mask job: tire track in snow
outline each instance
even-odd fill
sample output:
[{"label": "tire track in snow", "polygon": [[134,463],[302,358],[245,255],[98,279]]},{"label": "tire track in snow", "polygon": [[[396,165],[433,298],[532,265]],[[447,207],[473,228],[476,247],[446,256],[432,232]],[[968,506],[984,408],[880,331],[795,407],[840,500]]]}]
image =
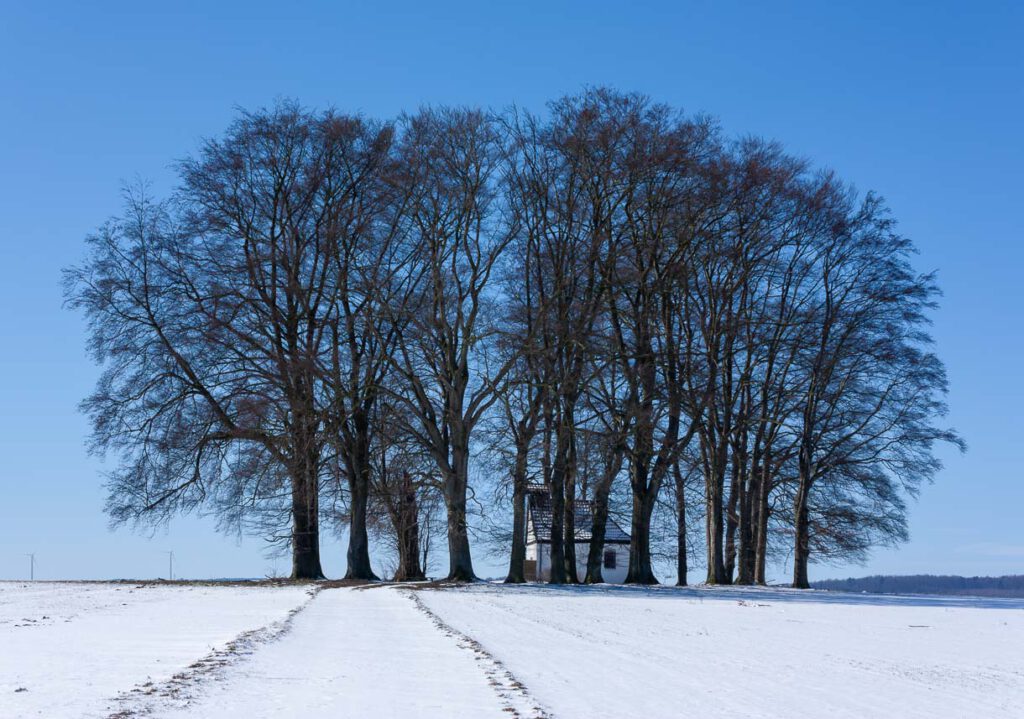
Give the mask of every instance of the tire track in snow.
[{"label": "tire track in snow", "polygon": [[304,602],[291,609],[284,618],[261,627],[243,632],[219,649],[215,649],[168,679],[158,683],[146,682],[118,695],[112,702],[122,707],[108,715],[107,719],[129,719],[150,715],[158,709],[165,709],[170,705],[186,706],[191,698],[191,691],[207,681],[214,679],[255,652],[262,646],[281,639],[289,632],[296,616],[308,607],[325,587],[321,585],[314,585],[308,592],[309,596]]},{"label": "tire track in snow", "polygon": [[491,686],[502,701],[505,712],[518,719],[554,719],[553,715],[540,706],[528,691],[527,687],[506,668],[503,663],[486,650],[477,640],[454,628],[429,609],[416,593],[419,590],[402,590],[420,612],[424,614],[442,633],[455,639],[459,647],[473,652]]}]

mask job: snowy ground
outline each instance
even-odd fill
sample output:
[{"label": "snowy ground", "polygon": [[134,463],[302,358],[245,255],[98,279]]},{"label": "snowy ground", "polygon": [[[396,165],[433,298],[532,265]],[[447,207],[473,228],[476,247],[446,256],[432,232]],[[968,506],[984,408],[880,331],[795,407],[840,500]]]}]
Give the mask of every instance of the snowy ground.
[{"label": "snowy ground", "polygon": [[107,717],[126,707],[118,695],[135,690],[139,695],[172,682],[175,675],[189,670],[190,666],[225,650],[231,642],[257,631],[270,632],[295,608],[309,600],[309,588],[173,586],[89,583],[26,583],[0,582],[0,717],[44,717],[48,718]]},{"label": "snowy ground", "polygon": [[793,590],[580,588],[483,588],[423,594],[426,604],[456,629],[470,635],[498,657],[543,707],[562,719],[593,717],[930,717],[1024,717],[1024,600],[905,598],[798,592]]},{"label": "snowy ground", "polygon": [[419,591],[383,586],[315,591],[305,587],[184,586],[34,583],[0,583],[0,717],[303,717],[557,717],[561,719],[615,717],[1021,717],[1024,700],[1024,600],[907,597],[895,598],[780,590],[503,587],[499,585]]}]

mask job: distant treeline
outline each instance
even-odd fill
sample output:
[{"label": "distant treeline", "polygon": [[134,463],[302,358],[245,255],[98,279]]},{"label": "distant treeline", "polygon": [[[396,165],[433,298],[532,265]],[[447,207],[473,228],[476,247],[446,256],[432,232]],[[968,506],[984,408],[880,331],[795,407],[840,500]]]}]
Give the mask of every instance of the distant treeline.
[{"label": "distant treeline", "polygon": [[879,593],[916,593],[1002,597],[1024,597],[1024,575],[1015,575],[996,577],[972,577],[927,575],[887,576],[878,575],[861,578],[852,578],[820,581],[813,584],[813,588],[840,591]]}]

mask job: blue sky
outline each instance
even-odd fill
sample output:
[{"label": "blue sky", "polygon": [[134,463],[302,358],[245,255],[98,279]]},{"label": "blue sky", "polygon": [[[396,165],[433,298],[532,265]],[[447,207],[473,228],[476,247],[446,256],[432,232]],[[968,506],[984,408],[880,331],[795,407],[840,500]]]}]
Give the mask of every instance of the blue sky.
[{"label": "blue sky", "polygon": [[[254,108],[282,97],[385,117],[428,102],[542,108],[545,101],[596,83],[640,92],[682,108],[716,115],[729,133],[764,135],[888,199],[904,232],[918,243],[920,270],[937,270],[945,295],[933,329],[951,379],[951,420],[971,446],[965,457],[945,450],[946,468],[912,508],[912,541],[898,551],[878,551],[866,567],[812,567],[812,578],[868,573],[1024,573],[1024,473],[1021,469],[1024,272],[1024,6],[1014,2],[795,3],[649,2],[390,3],[382,10],[369,3],[32,3],[6,2],[0,23],[0,295],[0,579],[26,576],[29,552],[37,552],[37,575],[49,578],[154,576],[166,570],[165,549],[175,549],[179,571],[186,576],[260,576],[276,570],[259,540],[218,536],[208,521],[184,518],[152,536],[106,528],[99,462],[85,455],[86,422],[75,409],[98,375],[85,354],[82,319],[61,308],[60,268],[81,258],[83,237],[119,208],[120,183],[141,175],[163,192],[175,182],[170,164],[225,127],[238,106]],[[343,572],[343,548],[330,538],[324,544],[325,570],[335,576]],[[481,555],[482,573],[501,571]]]}]

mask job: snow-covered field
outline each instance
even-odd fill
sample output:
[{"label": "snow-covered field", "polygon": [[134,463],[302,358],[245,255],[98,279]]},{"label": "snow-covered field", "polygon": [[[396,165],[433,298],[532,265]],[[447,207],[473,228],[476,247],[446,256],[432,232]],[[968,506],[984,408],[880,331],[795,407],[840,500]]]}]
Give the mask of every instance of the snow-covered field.
[{"label": "snow-covered field", "polygon": [[1024,717],[1024,600],[867,596],[771,589],[575,588],[476,586],[456,589],[344,588],[205,586],[0,582],[0,717],[303,717],[557,717],[562,719],[695,717]]},{"label": "snow-covered field", "polygon": [[901,598],[763,589],[693,589],[574,588],[566,590],[501,587],[423,594],[426,604],[452,625],[494,652],[540,704],[563,719],[593,717],[857,717],[1024,717],[1024,600]]},{"label": "snow-covered field", "polygon": [[294,609],[310,599],[308,588],[177,586],[89,583],[28,583],[0,582],[0,717],[44,717],[48,719],[109,716],[137,702],[137,697],[126,697],[131,701],[119,701],[119,695],[136,690],[139,695],[165,684],[197,662],[216,654],[242,635],[262,629],[269,632]]}]

